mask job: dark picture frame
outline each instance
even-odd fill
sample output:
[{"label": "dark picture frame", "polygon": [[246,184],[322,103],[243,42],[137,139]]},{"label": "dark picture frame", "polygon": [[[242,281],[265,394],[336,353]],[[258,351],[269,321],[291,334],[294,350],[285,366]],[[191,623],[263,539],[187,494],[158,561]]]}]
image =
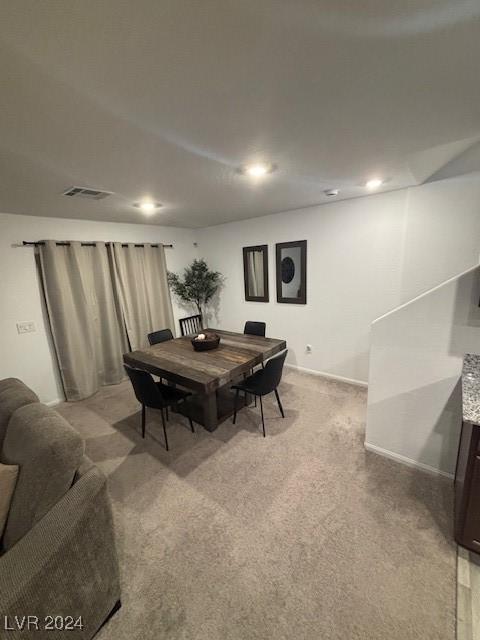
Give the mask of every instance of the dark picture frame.
[{"label": "dark picture frame", "polygon": [[[307,240],[303,240],[276,244],[276,277],[277,303],[300,304],[306,304],[307,300]],[[284,296],[283,284],[288,284],[293,281],[296,273],[298,274],[298,268],[300,268],[300,274],[299,285],[297,291],[298,295],[294,296]],[[300,253],[299,264],[295,265],[295,261],[291,257],[283,255],[288,249],[296,249],[300,248]]]},{"label": "dark picture frame", "polygon": [[[243,247],[244,286],[246,301],[263,302],[269,302],[268,262],[268,245],[259,245]],[[264,296],[255,296],[250,294],[249,279],[249,267],[248,263],[249,259],[249,254],[252,252],[261,252],[263,259],[263,288]]]}]

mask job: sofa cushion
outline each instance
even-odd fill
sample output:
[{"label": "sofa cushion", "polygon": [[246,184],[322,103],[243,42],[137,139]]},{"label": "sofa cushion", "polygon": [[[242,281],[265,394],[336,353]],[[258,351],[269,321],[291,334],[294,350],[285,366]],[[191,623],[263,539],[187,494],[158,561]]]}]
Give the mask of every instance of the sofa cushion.
[{"label": "sofa cushion", "polygon": [[9,377],[11,378],[7,378],[0,380],[0,393],[6,389],[19,384],[17,383],[23,384],[22,381],[17,378]]},{"label": "sofa cushion", "polygon": [[10,419],[13,414],[19,407],[39,401],[38,396],[21,381],[14,378],[8,378],[0,381],[0,451],[2,447],[7,427]]},{"label": "sofa cushion", "polygon": [[17,479],[19,469],[17,465],[5,465],[0,462],[0,538],[2,537],[8,514]]},{"label": "sofa cushion", "polygon": [[11,504],[3,541],[4,549],[8,549],[27,533],[60,499],[70,488],[74,480],[75,474],[82,462],[84,453],[84,443],[79,434],[56,411],[38,403],[19,408],[11,418],[4,441],[2,463],[19,465],[20,469],[16,487]]}]

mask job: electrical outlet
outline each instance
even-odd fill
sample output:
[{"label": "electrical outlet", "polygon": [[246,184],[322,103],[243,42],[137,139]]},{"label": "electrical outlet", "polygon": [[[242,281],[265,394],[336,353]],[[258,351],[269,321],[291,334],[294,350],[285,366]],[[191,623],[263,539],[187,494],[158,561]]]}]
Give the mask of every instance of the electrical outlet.
[{"label": "electrical outlet", "polygon": [[24,321],[26,322],[21,322],[17,323],[17,330],[19,334],[34,332],[36,331],[34,322],[30,321]]},{"label": "electrical outlet", "polygon": [[306,346],[306,351],[307,353],[311,353],[312,351],[312,345],[308,344]]}]

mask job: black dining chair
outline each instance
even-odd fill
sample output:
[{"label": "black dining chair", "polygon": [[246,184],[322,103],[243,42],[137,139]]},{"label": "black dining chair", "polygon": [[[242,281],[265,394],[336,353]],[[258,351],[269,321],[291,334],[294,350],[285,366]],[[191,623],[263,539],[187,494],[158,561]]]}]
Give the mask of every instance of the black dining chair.
[{"label": "black dining chair", "polygon": [[247,321],[245,324],[243,333],[247,335],[251,335],[265,337],[266,331],[266,323],[258,321]]},{"label": "black dining chair", "polygon": [[[165,385],[160,382],[155,382],[150,373],[124,365],[125,370],[130,379],[137,399],[142,406],[142,438],[145,438],[146,407],[160,410],[165,441],[166,450],[169,451],[164,412],[166,409],[168,421],[168,407],[175,406],[181,402],[185,402],[192,393]],[[192,433],[195,433],[192,419],[188,415],[189,422]]]},{"label": "black dining chair", "polygon": [[150,346],[171,340],[173,339],[172,331],[168,328],[160,330],[148,334],[148,339]]},{"label": "black dining chair", "polygon": [[181,334],[183,336],[189,335],[201,332],[202,328],[202,315],[200,314],[195,315],[179,319]]},{"label": "black dining chair", "polygon": [[[247,335],[251,335],[256,336],[265,337],[266,331],[266,323],[258,321],[246,321],[243,334]],[[251,373],[253,374],[255,368],[251,368]],[[257,400],[255,396],[255,408],[257,405]],[[261,367],[264,368],[264,364],[265,363],[261,362]]]},{"label": "black dining chair", "polygon": [[285,417],[278,391],[278,386],[281,380],[285,359],[288,351],[286,350],[273,357],[266,362],[264,369],[259,370],[241,382],[231,386],[236,390],[234,407],[233,424],[236,422],[237,408],[239,392],[244,391],[245,397],[249,394],[259,397],[260,401],[263,435],[265,438],[265,426],[263,408],[262,397],[272,392],[276,393],[275,394],[280,412],[283,418]]},{"label": "black dining chair", "polygon": [[[172,331],[168,328],[160,330],[151,333],[147,336],[150,346],[171,340],[173,339]],[[167,419],[168,421],[168,408],[166,411]],[[162,378],[159,379],[162,381]]]}]

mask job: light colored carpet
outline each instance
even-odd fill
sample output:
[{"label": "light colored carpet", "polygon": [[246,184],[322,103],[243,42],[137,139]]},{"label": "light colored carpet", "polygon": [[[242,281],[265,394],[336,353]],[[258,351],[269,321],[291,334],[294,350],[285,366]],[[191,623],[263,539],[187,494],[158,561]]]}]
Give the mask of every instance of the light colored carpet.
[{"label": "light colored carpet", "polygon": [[99,634],[99,640],[254,640],[453,640],[455,633],[455,547],[452,541],[452,483],[415,471],[365,451],[363,447],[367,393],[363,389],[287,370],[280,388],[287,417],[282,421],[272,396],[266,403],[267,439],[260,437],[260,415],[254,408],[242,411],[236,427],[229,420],[211,435],[197,425],[197,433],[192,435],[184,418],[175,416],[169,424],[170,453],[163,449],[160,416],[150,410],[145,442],[140,437],[140,413],[128,383],[104,389],[91,399],[78,403],[61,405],[59,410],[86,438],[88,455],[108,474],[114,507],[123,584],[122,608]]}]

